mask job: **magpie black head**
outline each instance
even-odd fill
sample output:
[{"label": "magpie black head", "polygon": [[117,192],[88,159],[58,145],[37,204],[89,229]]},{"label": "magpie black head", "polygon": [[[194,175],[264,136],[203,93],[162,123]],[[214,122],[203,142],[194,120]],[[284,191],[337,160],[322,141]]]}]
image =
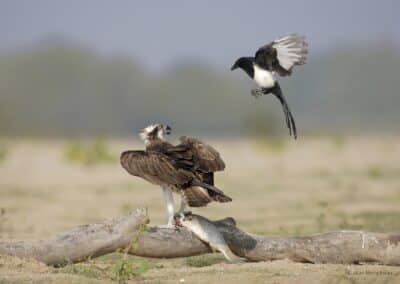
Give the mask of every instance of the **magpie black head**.
[{"label": "magpie black head", "polygon": [[239,67],[238,60],[232,65],[231,70],[232,71],[238,68]]},{"label": "magpie black head", "polygon": [[250,77],[253,77],[254,73],[253,65],[254,59],[253,57],[240,57],[240,58],[236,60],[236,62],[232,65],[231,70],[236,70],[234,69],[240,68],[246,72]]},{"label": "magpie black head", "polygon": [[246,58],[244,57],[240,57],[242,58],[237,59],[233,65],[232,64],[231,71],[232,71],[238,68],[241,68],[244,64],[246,62]]}]

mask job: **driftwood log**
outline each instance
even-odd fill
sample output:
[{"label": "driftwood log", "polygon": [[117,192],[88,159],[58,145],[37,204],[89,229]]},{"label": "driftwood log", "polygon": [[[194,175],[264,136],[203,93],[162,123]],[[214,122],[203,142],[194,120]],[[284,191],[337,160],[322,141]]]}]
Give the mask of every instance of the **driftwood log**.
[{"label": "driftwood log", "polygon": [[[60,265],[82,261],[122,249],[133,255],[158,258],[171,258],[197,255],[211,252],[210,247],[198,239],[195,235],[183,228],[178,230],[155,227],[143,228],[149,222],[145,209],[137,209],[127,215],[98,223],[78,227],[70,231],[47,240],[28,242],[0,242],[0,254],[6,254],[21,257],[29,257],[34,258],[49,265]],[[223,235],[228,245],[234,253],[251,261],[268,261],[280,259],[289,259],[296,262],[349,264],[370,262],[388,265],[400,265],[400,234],[393,234],[371,233],[359,231],[341,231],[301,237],[264,237],[247,233],[236,227],[235,221],[231,218],[213,222]]]},{"label": "driftwood log", "polygon": [[21,257],[26,257],[33,258],[39,261],[47,264],[56,266],[84,261],[91,257],[95,257],[114,252],[119,249],[128,247],[133,239],[139,234],[141,226],[149,222],[145,209],[137,209],[124,216],[119,217],[88,225],[79,226],[67,232],[58,235],[50,239],[30,242],[26,241],[16,242],[0,242],[0,254],[6,254]]}]

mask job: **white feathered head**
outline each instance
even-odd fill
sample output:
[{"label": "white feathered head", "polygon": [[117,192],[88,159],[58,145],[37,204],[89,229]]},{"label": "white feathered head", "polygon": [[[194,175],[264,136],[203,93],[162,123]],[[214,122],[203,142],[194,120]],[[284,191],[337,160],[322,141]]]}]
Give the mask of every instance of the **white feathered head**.
[{"label": "white feathered head", "polygon": [[140,137],[146,144],[153,140],[158,139],[156,138],[163,140],[164,134],[168,136],[171,132],[171,127],[167,125],[159,124],[152,124],[148,126],[144,128],[143,128],[139,134]]}]

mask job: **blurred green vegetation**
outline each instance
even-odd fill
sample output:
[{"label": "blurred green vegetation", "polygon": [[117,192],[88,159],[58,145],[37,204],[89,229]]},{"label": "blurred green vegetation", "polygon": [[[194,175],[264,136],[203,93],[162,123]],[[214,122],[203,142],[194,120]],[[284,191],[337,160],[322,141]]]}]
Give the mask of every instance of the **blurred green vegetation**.
[{"label": "blurred green vegetation", "polygon": [[116,157],[112,155],[106,143],[103,139],[96,139],[90,142],[72,141],[66,144],[64,148],[64,158],[70,162],[84,165],[89,166],[106,163],[112,163],[116,161]]},{"label": "blurred green vegetation", "polygon": [[346,143],[346,140],[344,136],[338,135],[336,135],[332,137],[332,143],[335,148],[339,151],[343,149]]},{"label": "blurred green vegetation", "polygon": [[123,258],[119,260],[111,267],[112,276],[113,274],[112,279],[116,280],[120,283],[123,283],[136,275],[135,272],[135,266],[133,262],[128,259]]},{"label": "blurred green vegetation", "polygon": [[107,279],[116,281],[119,283],[125,283],[129,280],[139,276],[155,266],[149,260],[142,258],[133,257],[123,254],[115,253],[102,258],[100,261],[96,262],[89,259],[88,261],[83,263],[69,264],[66,265],[53,271],[55,273],[62,273],[78,275],[95,279]]},{"label": "blurred green vegetation", "polygon": [[382,177],[383,175],[383,170],[381,166],[377,165],[371,165],[367,170],[367,176],[372,179],[378,179]]},{"label": "blurred green vegetation", "polygon": [[185,260],[187,266],[192,267],[201,267],[210,266],[215,264],[220,263],[225,261],[225,258],[221,255],[223,254],[206,254],[204,255],[189,257],[188,256]]},{"label": "blurred green vegetation", "polygon": [[[381,212],[365,211],[367,212],[362,212],[354,215],[351,222],[349,228],[353,227],[356,229],[363,229],[375,232],[396,232],[399,230],[400,222],[400,211],[389,211]],[[352,222],[354,223],[352,226]]]},{"label": "blurred green vegetation", "polygon": [[0,143],[0,164],[5,161],[9,153],[9,152],[8,148],[4,145]]},{"label": "blurred green vegetation", "polygon": [[[249,92],[254,86],[243,72],[218,71],[199,62],[179,64],[163,70],[160,74],[152,73],[129,57],[119,55],[103,56],[88,48],[64,42],[60,43],[47,41],[25,50],[0,54],[0,132],[5,135],[91,136],[98,135],[129,135],[151,122],[165,122],[181,132],[239,136],[250,135],[287,135],[281,107],[277,99],[271,96],[254,99]],[[392,44],[383,42],[380,47],[335,49],[320,55],[311,54],[307,65],[298,68],[290,79],[282,78],[281,83],[297,123],[300,136],[305,133],[328,133],[397,130],[400,120],[398,109],[400,102],[397,87],[400,52]]]},{"label": "blurred green vegetation", "polygon": [[95,265],[93,265],[89,263],[79,263],[75,264],[69,264],[57,270],[55,270],[55,273],[60,273],[73,274],[87,277],[88,278],[93,278],[98,279],[105,278],[107,277],[106,273],[102,269]]},{"label": "blurred green vegetation", "polygon": [[275,136],[268,139],[264,139],[265,137],[266,136],[262,137],[258,137],[254,139],[257,150],[267,153],[282,153],[286,148],[288,144],[287,145],[287,140],[282,138],[283,137],[277,137]]}]

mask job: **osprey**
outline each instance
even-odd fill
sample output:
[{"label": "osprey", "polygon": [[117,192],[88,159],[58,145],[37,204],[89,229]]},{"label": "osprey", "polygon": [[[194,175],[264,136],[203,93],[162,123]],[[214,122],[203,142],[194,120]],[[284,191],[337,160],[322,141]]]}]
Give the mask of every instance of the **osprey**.
[{"label": "osprey", "polygon": [[138,150],[126,151],[121,154],[120,163],[125,170],[132,175],[140,177],[151,183],[162,187],[168,214],[168,222],[167,227],[173,227],[174,209],[173,192],[181,196],[181,205],[178,213],[183,212],[186,206],[197,207],[205,206],[212,201],[223,202],[229,202],[233,200],[222,192],[222,191],[214,186],[214,172],[224,170],[225,165],[218,152],[210,146],[194,138],[182,136],[178,145],[174,145],[164,140],[164,134],[170,134],[171,128],[160,124],[154,124],[143,129],[140,134],[141,139],[144,141],[146,150]]},{"label": "osprey", "polygon": [[282,105],[286,120],[287,127],[289,128],[289,134],[297,138],[297,132],[295,122],[285,98],[282,93],[280,86],[277,80],[277,75],[284,76],[290,76],[295,65],[305,65],[306,55],[308,53],[307,44],[304,37],[296,34],[292,34],[284,37],[279,38],[270,43],[259,48],[255,54],[255,57],[242,57],[236,60],[231,69],[241,68],[253,79],[259,88],[251,90],[252,95],[256,98],[264,94],[272,94],[276,96]]}]

